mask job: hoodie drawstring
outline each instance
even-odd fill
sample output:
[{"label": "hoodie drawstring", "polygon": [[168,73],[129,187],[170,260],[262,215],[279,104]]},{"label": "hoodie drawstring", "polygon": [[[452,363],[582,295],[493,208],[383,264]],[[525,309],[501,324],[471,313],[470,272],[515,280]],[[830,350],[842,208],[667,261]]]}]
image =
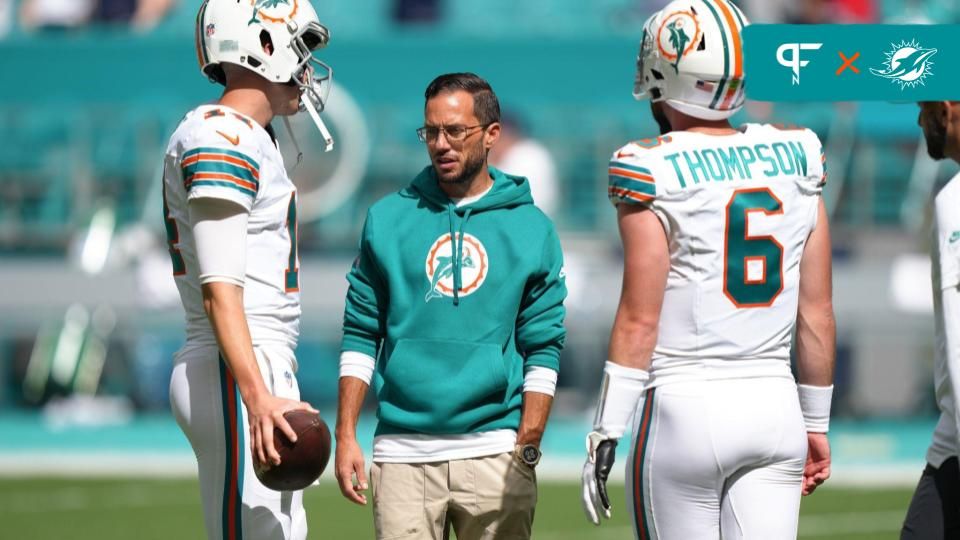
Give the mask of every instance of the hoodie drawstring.
[{"label": "hoodie drawstring", "polygon": [[452,245],[451,246],[451,253],[453,256],[453,297],[455,306],[459,306],[459,292],[462,286],[462,265],[463,243],[464,228],[472,212],[472,208],[467,208],[459,228],[455,235],[454,226],[455,218],[454,205],[450,204],[448,208],[449,225]]}]

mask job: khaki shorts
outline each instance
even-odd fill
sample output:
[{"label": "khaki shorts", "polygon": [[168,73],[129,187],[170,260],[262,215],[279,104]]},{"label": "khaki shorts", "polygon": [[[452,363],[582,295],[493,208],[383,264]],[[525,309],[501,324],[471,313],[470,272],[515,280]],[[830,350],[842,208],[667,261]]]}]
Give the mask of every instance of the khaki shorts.
[{"label": "khaki shorts", "polygon": [[377,540],[410,539],[448,540],[452,526],[458,540],[530,539],[537,496],[536,471],[517,461],[511,452],[478,458],[428,463],[403,464],[397,463],[374,463],[371,469],[374,519]]}]

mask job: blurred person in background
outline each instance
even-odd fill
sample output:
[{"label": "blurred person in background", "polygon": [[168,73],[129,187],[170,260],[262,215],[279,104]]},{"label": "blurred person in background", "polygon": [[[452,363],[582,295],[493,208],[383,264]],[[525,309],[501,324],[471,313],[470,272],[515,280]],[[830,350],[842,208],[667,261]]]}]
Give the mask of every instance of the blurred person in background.
[{"label": "blurred person in background", "polygon": [[93,10],[96,6],[96,0],[24,0],[20,7],[20,25],[24,30],[53,29],[62,29],[75,28],[86,25],[89,21]]},{"label": "blurred person in background", "polygon": [[442,0],[392,0],[392,12],[393,20],[400,24],[430,24],[438,22],[441,17],[441,4]]},{"label": "blurred person in background", "polygon": [[[587,458],[582,471],[582,503],[588,519],[595,524],[611,516],[606,481],[613,466],[617,442],[633,417],[633,435],[626,469],[628,502],[637,537],[670,540],[734,538],[793,540],[797,535],[801,494],[809,494],[830,476],[830,456],[828,438],[835,349],[835,327],[832,304],[831,248],[826,209],[820,195],[826,179],[821,143],[813,131],[750,123],[735,129],[728,120],[745,102],[741,35],[746,22],[738,8],[725,0],[677,0],[650,17],[644,26],[633,96],[651,99],[651,109],[663,136],[631,142],[613,153],[608,170],[608,195],[616,208],[624,253],[623,282],[592,432],[587,435]],[[791,370],[791,346],[796,332],[799,389]]]},{"label": "blurred person in background", "polygon": [[367,213],[358,258],[349,274],[342,344],[335,472],[343,495],[353,503],[367,504],[365,461],[356,439],[357,416],[371,382],[380,401],[370,474],[376,538],[448,539],[451,526],[459,540],[490,538],[530,538],[537,496],[535,468],[540,458],[539,448],[555,392],[560,352],[565,338],[563,301],[566,295],[561,246],[551,221],[533,204],[527,180],[488,166],[487,156],[500,134],[500,110],[496,95],[486,81],[470,72],[439,75],[425,91],[424,126],[417,131],[432,160],[406,188],[375,203]]},{"label": "blurred person in background", "polygon": [[[960,452],[960,396],[955,389],[960,387],[960,174],[941,187],[934,199],[933,243],[931,252],[935,326],[935,346],[934,371],[936,400],[941,413],[926,455],[927,463],[915,491],[901,531],[901,540],[943,540],[960,538],[960,468],[957,463]],[[936,160],[950,159],[960,164],[960,101],[920,102],[918,122],[922,129],[930,157]]]},{"label": "blurred person in background", "polygon": [[489,160],[491,165],[509,174],[527,178],[535,205],[550,217],[555,217],[560,197],[560,190],[555,161],[546,146],[532,137],[528,136],[519,118],[510,113],[504,113],[501,119],[501,130],[498,142],[490,151]]},{"label": "blurred person in background", "polygon": [[156,26],[162,19],[176,4],[178,0],[99,0],[92,14],[92,21],[100,23],[126,23],[136,30],[145,31],[149,30]]},{"label": "blurred person in background", "polygon": [[206,0],[200,5],[195,28],[196,56],[205,77],[226,87],[218,101],[188,111],[171,138],[164,157],[163,209],[173,273],[186,315],[186,343],[175,356],[169,397],[174,415],[190,442],[197,458],[206,528],[209,539],[303,540],[308,533],[301,491],[283,492],[269,490],[258,481],[253,468],[280,464],[274,444],[274,427],[295,443],[296,435],[282,415],[289,410],[314,410],[299,399],[295,350],[299,336],[300,304],[297,235],[297,191],[286,170],[270,121],[307,109],[322,133],[327,132],[317,114],[323,107],[331,69],[312,55],[327,44],[330,35],[307,0],[295,2],[258,0],[256,4],[231,0]]}]

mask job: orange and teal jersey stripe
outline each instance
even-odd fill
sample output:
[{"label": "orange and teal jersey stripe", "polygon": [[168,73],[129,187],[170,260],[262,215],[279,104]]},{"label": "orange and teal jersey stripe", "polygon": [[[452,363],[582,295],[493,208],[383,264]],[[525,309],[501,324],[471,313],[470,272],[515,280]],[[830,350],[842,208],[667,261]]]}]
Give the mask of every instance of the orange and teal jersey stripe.
[{"label": "orange and teal jersey stripe", "polygon": [[635,530],[640,540],[652,540],[651,531],[652,525],[646,514],[647,502],[644,496],[644,470],[647,444],[649,440],[652,423],[655,388],[647,390],[639,424],[634,451],[632,478],[634,508]]},{"label": "orange and teal jersey stripe", "polygon": [[221,355],[219,362],[226,456],[222,504],[222,540],[243,540],[242,526],[243,490],[245,459],[245,450],[244,431],[239,390],[232,375]]},{"label": "orange and teal jersey stripe", "polygon": [[654,179],[649,169],[617,161],[611,161],[608,170],[608,196],[614,204],[621,202],[650,202],[656,197],[656,187]]},{"label": "orange and teal jersey stripe", "polygon": [[259,189],[259,164],[247,155],[239,152],[213,147],[199,147],[185,153],[181,164],[183,173],[184,185],[188,192],[195,187],[205,186],[231,188],[251,197],[255,197]]}]

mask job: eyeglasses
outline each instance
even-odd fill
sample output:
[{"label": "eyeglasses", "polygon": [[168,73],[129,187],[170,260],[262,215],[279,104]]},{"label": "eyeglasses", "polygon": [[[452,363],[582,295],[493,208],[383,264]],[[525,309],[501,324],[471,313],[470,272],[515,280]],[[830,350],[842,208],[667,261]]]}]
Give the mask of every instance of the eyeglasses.
[{"label": "eyeglasses", "polygon": [[477,128],[481,128],[485,129],[490,123],[471,126],[454,125],[438,127],[434,126],[424,126],[416,130],[418,137],[421,142],[435,142],[438,138],[442,131],[447,141],[456,142],[462,141],[467,137],[469,132]]}]

